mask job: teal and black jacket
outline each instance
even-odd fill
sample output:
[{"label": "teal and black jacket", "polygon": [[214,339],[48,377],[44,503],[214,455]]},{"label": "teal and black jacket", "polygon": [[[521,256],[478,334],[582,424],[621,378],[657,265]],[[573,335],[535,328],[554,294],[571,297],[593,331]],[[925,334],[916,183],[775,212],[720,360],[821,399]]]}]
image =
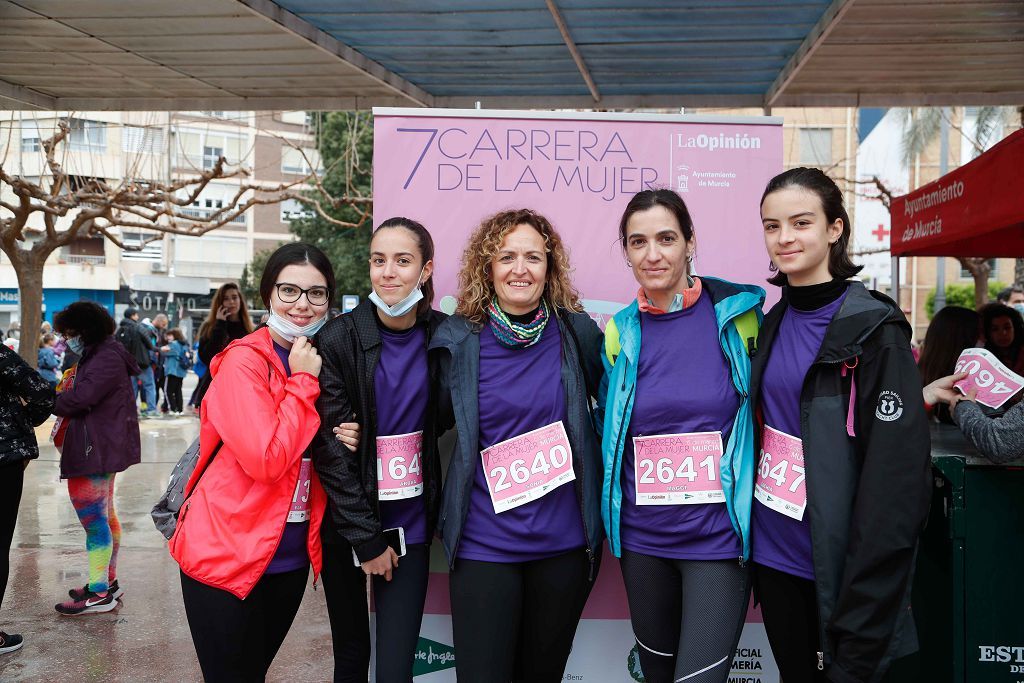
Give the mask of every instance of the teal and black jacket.
[{"label": "teal and black jacket", "polygon": [[[737,284],[711,277],[701,276],[702,296],[710,296],[714,307],[721,347],[730,368],[734,387],[740,398],[738,412],[721,461],[721,479],[731,522],[742,543],[744,560],[750,557],[750,516],[756,458],[753,428],[753,406],[749,395],[750,379],[750,358],[763,316],[764,290],[758,286]],[[603,359],[605,370],[598,396],[599,418],[603,418],[602,452],[604,465],[601,514],[612,552],[616,557],[621,557],[620,518],[622,499],[622,458],[631,418],[641,346],[641,329],[638,303],[634,301],[615,315],[606,326]],[[686,340],[680,338],[680,353],[685,354]]]}]

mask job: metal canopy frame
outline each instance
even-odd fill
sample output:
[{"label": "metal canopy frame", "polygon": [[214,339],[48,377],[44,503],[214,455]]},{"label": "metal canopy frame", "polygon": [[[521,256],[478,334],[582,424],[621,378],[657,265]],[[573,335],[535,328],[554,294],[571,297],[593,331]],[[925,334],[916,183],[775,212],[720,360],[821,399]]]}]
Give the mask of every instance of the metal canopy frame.
[{"label": "metal canopy frame", "polygon": [[0,0],[0,108],[58,110],[191,110],[358,109],[380,106],[531,108],[635,109],[642,108],[946,105],[1021,104],[1024,100],[1024,1],[1012,0],[675,0],[395,0],[379,3],[347,0]]}]

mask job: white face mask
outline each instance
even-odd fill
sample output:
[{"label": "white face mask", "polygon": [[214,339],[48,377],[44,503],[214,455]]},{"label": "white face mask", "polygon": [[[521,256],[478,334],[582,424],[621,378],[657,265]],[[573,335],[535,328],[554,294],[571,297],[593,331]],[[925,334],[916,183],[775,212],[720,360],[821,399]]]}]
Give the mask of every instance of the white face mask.
[{"label": "white face mask", "polygon": [[322,328],[326,321],[326,314],[319,319],[302,327],[296,325],[287,319],[277,314],[272,309],[266,325],[272,330],[282,337],[286,341],[290,343],[300,336],[311,337]]},{"label": "white face mask", "polygon": [[[390,306],[384,302],[382,298],[377,294],[376,290],[372,290],[368,297],[370,301],[376,305],[379,311],[391,318],[401,317],[410,311],[419,301],[423,299],[422,285],[419,279],[416,286],[404,299]],[[421,268],[420,279],[422,278],[423,271]]]}]

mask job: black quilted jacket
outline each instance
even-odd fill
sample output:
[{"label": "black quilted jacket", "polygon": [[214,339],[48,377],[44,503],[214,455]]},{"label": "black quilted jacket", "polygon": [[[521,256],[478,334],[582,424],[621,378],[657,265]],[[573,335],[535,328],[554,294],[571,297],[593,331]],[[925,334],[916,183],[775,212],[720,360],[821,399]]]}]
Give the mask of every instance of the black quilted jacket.
[{"label": "black quilted jacket", "polygon": [[[375,371],[381,355],[382,344],[374,304],[365,300],[353,310],[327,323],[313,340],[323,361],[319,379],[321,392],[317,403],[322,425],[312,444],[314,465],[328,497],[328,513],[323,524],[322,538],[325,543],[349,542],[362,562],[372,560],[384,552],[387,544],[382,534],[377,495],[377,456],[376,452],[377,420],[373,386]],[[428,538],[433,536],[439,504],[440,480],[435,419],[437,367],[431,358],[429,385],[431,389],[423,438],[424,500]],[[360,446],[353,454],[334,437],[332,429],[340,423],[350,421],[353,413],[361,427]],[[427,345],[446,316],[434,310],[419,316],[416,324],[426,326]]]},{"label": "black quilted jacket", "polygon": [[34,428],[46,420],[52,412],[55,399],[55,392],[43,378],[12,350],[0,344],[0,466],[37,458],[39,454]]}]

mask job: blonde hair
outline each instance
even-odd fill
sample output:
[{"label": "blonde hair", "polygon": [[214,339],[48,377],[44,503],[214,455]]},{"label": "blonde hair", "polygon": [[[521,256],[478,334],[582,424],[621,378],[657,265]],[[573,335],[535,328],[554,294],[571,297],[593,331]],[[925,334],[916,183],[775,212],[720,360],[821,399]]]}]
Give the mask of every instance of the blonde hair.
[{"label": "blonde hair", "polygon": [[560,237],[551,224],[545,217],[529,209],[519,209],[500,212],[484,220],[470,237],[462,256],[462,264],[458,277],[458,305],[455,312],[475,324],[482,325],[487,319],[486,309],[496,294],[491,277],[491,262],[498,253],[506,236],[519,225],[525,224],[534,228],[543,237],[547,259],[547,273],[543,296],[553,308],[579,312],[583,310],[578,293],[571,281],[571,268],[567,251]]}]

